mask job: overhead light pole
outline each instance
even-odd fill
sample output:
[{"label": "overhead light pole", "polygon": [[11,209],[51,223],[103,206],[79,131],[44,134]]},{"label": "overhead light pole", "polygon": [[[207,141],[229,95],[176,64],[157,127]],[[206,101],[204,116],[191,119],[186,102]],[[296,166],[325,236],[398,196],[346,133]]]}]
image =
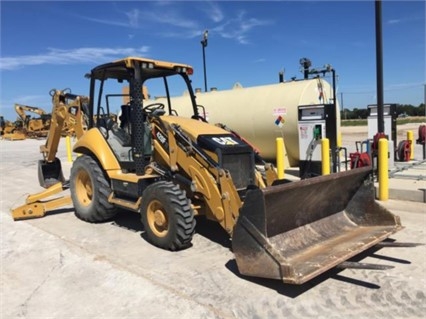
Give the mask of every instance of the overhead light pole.
[{"label": "overhead light pole", "polygon": [[382,34],[382,17],[381,0],[375,0],[375,14],[376,36],[376,66],[377,88],[377,95],[378,133],[385,133],[384,122],[384,111],[383,82],[383,57]]},{"label": "overhead light pole", "polygon": [[203,59],[204,77],[204,84],[205,92],[207,92],[207,82],[206,67],[205,52],[205,48],[206,48],[208,43],[207,39],[208,35],[208,30],[205,30],[203,34],[203,38],[201,42],[203,55]]}]

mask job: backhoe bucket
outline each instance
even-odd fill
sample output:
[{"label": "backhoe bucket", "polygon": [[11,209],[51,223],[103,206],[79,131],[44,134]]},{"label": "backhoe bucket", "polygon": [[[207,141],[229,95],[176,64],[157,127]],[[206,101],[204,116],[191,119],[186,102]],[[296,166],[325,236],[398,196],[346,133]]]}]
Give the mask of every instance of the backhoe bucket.
[{"label": "backhoe bucket", "polygon": [[48,162],[44,160],[38,160],[38,177],[40,186],[44,188],[48,188],[53,185],[59,182],[64,183],[65,181],[63,174],[60,160],[57,158],[52,162]]},{"label": "backhoe bucket", "polygon": [[302,284],[382,241],[402,228],[399,218],[375,201],[374,185],[371,176],[371,167],[364,167],[348,171],[260,189],[249,190],[233,233],[232,246],[240,273],[249,276],[278,279],[291,284]]}]

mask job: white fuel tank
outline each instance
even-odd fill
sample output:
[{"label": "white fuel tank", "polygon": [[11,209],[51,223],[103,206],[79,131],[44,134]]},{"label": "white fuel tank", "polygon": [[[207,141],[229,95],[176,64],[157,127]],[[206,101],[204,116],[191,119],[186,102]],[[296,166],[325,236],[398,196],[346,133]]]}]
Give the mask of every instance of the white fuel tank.
[{"label": "white fuel tank", "polygon": [[[208,92],[196,92],[196,104],[203,106],[205,110],[205,116],[209,123],[215,124],[220,123],[224,124],[245,138],[260,150],[262,157],[273,161],[276,156],[276,137],[284,137],[287,155],[290,166],[298,166],[299,160],[298,105],[319,105],[332,103],[333,94],[331,85],[323,79],[308,79],[244,88],[237,84],[230,90],[216,90]],[[172,106],[180,116],[192,116],[192,109],[187,105],[187,97],[172,97]],[[339,107],[336,102],[337,131],[340,131],[340,116]],[[201,116],[203,110],[199,109]]]}]

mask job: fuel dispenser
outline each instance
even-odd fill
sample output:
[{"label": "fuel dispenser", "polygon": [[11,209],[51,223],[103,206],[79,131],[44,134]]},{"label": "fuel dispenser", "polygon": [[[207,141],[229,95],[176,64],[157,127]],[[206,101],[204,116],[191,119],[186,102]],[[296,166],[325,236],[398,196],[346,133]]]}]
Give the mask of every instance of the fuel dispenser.
[{"label": "fuel dispenser", "polygon": [[374,140],[377,133],[384,133],[389,141],[388,145],[389,153],[389,161],[388,165],[391,170],[394,166],[394,161],[396,160],[397,138],[397,130],[396,126],[397,118],[397,109],[396,111],[397,104],[384,104],[383,107],[384,132],[378,132],[378,109],[377,105],[368,105],[369,115],[367,119],[368,125],[368,137],[372,145],[370,152],[373,163],[373,167],[377,167],[377,151],[373,145],[379,145]]},{"label": "fuel dispenser", "polygon": [[300,160],[299,165],[301,178],[307,178],[319,175],[321,175],[321,139],[328,138],[330,143],[331,155],[332,156],[331,161],[332,167],[331,172],[337,172],[337,159],[338,153],[333,151],[337,149],[337,136],[336,113],[336,109],[334,104],[324,104],[322,105],[303,105],[298,107],[298,122],[299,144],[299,152]]},{"label": "fuel dispenser", "polygon": [[[397,129],[396,125],[397,119],[397,109],[396,111],[397,104],[384,104],[383,106],[384,132],[388,139],[393,142],[393,149],[396,149],[397,143]],[[368,125],[368,138],[373,139],[375,134],[378,133],[378,125],[377,121],[378,113],[378,109],[377,105],[368,105],[369,115],[367,119]]]}]

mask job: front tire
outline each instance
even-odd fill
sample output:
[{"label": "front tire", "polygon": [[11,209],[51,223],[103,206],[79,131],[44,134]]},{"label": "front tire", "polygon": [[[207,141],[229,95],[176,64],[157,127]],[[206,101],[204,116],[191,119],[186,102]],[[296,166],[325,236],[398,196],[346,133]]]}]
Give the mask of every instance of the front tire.
[{"label": "front tire", "polygon": [[70,178],[70,187],[73,204],[75,208],[75,213],[78,218],[90,222],[102,222],[110,219],[116,215],[117,209],[114,205],[108,202],[108,197],[112,192],[109,181],[99,164],[91,157],[83,154],[76,159],[72,166]]},{"label": "front tire", "polygon": [[195,229],[196,223],[189,199],[187,199],[185,192],[171,182],[161,181],[150,185],[143,191],[141,210],[141,218],[146,234],[146,240],[158,247],[168,250],[174,251],[186,248],[190,245]]}]

